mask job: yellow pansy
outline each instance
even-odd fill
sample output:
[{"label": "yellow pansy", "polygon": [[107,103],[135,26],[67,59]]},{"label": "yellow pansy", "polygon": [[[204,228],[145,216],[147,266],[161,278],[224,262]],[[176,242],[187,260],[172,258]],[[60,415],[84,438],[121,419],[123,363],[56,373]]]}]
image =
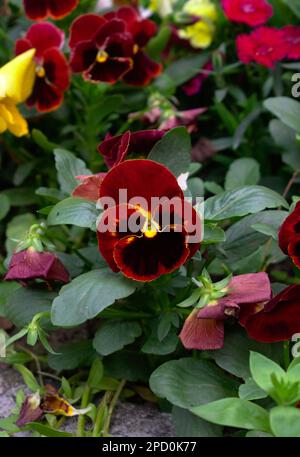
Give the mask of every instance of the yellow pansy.
[{"label": "yellow pansy", "polygon": [[35,50],[31,49],[13,59],[1,68],[0,69],[0,134],[7,130],[19,137],[28,134],[28,126],[26,121],[17,108],[16,105],[25,101],[30,95],[32,91],[35,78],[35,64],[34,60]]},{"label": "yellow pansy", "polygon": [[199,20],[179,31],[179,35],[181,38],[188,39],[193,47],[203,49],[208,47],[212,42],[214,36],[215,30],[214,22],[217,20],[217,9],[214,3],[208,0],[190,0],[184,5],[183,12],[191,16],[200,18]]},{"label": "yellow pansy", "polygon": [[168,15],[172,13],[173,9],[174,0],[151,0],[150,3],[149,7],[152,11],[156,12],[162,17],[168,16]]}]

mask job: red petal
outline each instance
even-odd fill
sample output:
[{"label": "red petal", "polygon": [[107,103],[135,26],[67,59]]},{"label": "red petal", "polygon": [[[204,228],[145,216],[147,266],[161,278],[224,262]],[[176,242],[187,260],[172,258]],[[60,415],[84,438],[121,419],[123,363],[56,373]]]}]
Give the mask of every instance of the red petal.
[{"label": "red petal", "polygon": [[71,69],[75,73],[81,72],[87,70],[95,63],[98,50],[95,45],[92,41],[84,41],[75,46],[72,50],[70,64]]},{"label": "red petal", "polygon": [[145,199],[150,210],[151,206],[151,197],[166,197],[170,199],[176,196],[183,198],[183,194],[174,175],[164,166],[153,161],[140,159],[138,160],[132,160],[123,162],[110,170],[107,175],[102,184],[100,192],[100,198],[108,196],[113,198],[117,206],[119,203],[119,189],[127,189],[127,203],[131,198],[140,197]]},{"label": "red petal", "polygon": [[295,236],[300,235],[300,202],[298,202],[294,210],[285,220],[280,228],[279,233],[279,245],[283,252],[287,254],[288,250],[289,243],[292,241]]},{"label": "red petal", "polygon": [[30,49],[33,47],[31,43],[28,39],[24,38],[16,41],[15,52],[16,56],[17,55],[21,54]]},{"label": "red petal", "polygon": [[132,66],[132,60],[128,58],[109,58],[106,62],[100,63],[97,62],[84,72],[84,79],[95,82],[104,82],[113,84],[119,80]]},{"label": "red petal", "polygon": [[101,184],[106,174],[107,173],[99,173],[99,174],[83,176],[77,176],[76,179],[79,179],[83,182],[77,186],[72,193],[72,197],[78,197],[94,201],[97,201],[99,197],[100,189]]},{"label": "red petal", "polygon": [[241,322],[240,322],[246,329],[249,336],[255,340],[266,343],[269,343],[290,340],[294,334],[299,333],[300,329],[300,285],[294,285],[288,287],[267,303],[262,311],[250,315]]},{"label": "red petal", "polygon": [[228,286],[228,293],[227,297],[232,301],[238,304],[244,304],[257,303],[264,302],[271,299],[272,291],[270,281],[268,275],[263,272],[258,273],[253,273],[240,275],[233,277]]},{"label": "red petal", "polygon": [[105,41],[114,34],[119,33],[124,33],[126,28],[125,24],[124,22],[117,19],[113,19],[113,20],[107,22],[102,25],[98,30],[96,35],[95,36],[95,40],[98,46],[102,46]]},{"label": "red petal", "polygon": [[48,10],[49,16],[53,18],[54,19],[60,19],[71,13],[71,11],[75,9],[77,6],[79,2],[79,0],[48,0]]},{"label": "red petal", "polygon": [[26,35],[27,40],[31,42],[32,46],[31,47],[36,49],[36,57],[43,55],[44,51],[52,47],[61,48],[64,43],[65,36],[64,32],[52,24],[47,22],[35,24],[30,27]]},{"label": "red petal", "polygon": [[59,89],[62,91],[68,89],[70,82],[70,73],[68,63],[65,57],[57,48],[52,48],[45,51],[44,56],[44,68],[46,73],[46,77],[48,81],[49,81]]},{"label": "red petal", "polygon": [[288,253],[295,265],[299,268],[300,268],[300,235],[297,235],[289,244],[288,249]]},{"label": "red petal", "polygon": [[222,320],[208,319],[198,319],[196,314],[198,310],[195,309],[188,317],[186,320],[179,336],[183,345],[186,349],[213,350],[222,348],[224,343],[224,324]]},{"label": "red petal", "polygon": [[69,45],[71,49],[80,42],[87,41],[91,40],[96,33],[99,29],[106,21],[103,17],[95,14],[88,14],[80,16],[74,20],[71,26],[70,33],[70,38]]},{"label": "red petal", "polygon": [[23,0],[26,15],[31,19],[33,20],[37,20],[44,19],[47,15],[47,0]]},{"label": "red petal", "polygon": [[37,110],[40,112],[47,112],[52,111],[58,108],[62,102],[63,98],[63,93],[57,88],[53,85],[46,82],[44,78],[37,78],[31,95],[27,101],[28,106],[31,107],[36,104]]},{"label": "red petal", "polygon": [[123,81],[130,85],[137,86],[144,86],[150,83],[153,78],[159,75],[162,69],[162,65],[148,58],[144,52],[140,50],[137,54],[134,55],[134,62],[132,70],[127,73],[123,78]]}]

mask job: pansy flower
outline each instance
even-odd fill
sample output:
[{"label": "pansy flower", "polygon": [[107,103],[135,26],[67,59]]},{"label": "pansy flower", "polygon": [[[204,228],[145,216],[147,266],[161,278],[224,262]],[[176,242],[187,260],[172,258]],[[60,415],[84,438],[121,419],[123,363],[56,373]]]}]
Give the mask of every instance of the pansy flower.
[{"label": "pansy flower", "polygon": [[98,151],[103,156],[108,169],[120,163],[126,158],[128,154],[139,155],[147,155],[158,141],[164,136],[165,132],[160,130],[141,130],[143,131],[132,132],[128,131],[121,135],[109,137],[104,140],[98,147]]},{"label": "pansy flower", "polygon": [[56,281],[67,283],[69,280],[69,273],[55,254],[48,252],[38,252],[32,247],[13,254],[9,264],[9,268],[4,278],[6,280],[20,281],[22,283],[26,283],[30,280],[38,279],[42,279],[47,282]]},{"label": "pansy flower", "polygon": [[287,217],[283,223],[280,228],[278,237],[279,239],[279,245],[281,249],[285,254],[289,255],[296,266],[300,269],[300,202],[298,202],[293,212]]},{"label": "pansy flower", "polygon": [[40,20],[49,17],[53,19],[60,19],[71,13],[77,6],[80,0],[23,0],[26,15],[33,20]]},{"label": "pansy flower", "polygon": [[72,52],[70,64],[74,73],[83,73],[84,79],[94,82],[114,83],[121,79],[126,83],[139,86],[148,84],[152,78],[160,74],[161,66],[147,57],[142,49],[156,32],[156,26],[152,21],[141,19],[136,11],[129,7],[123,7],[116,11],[102,16],[91,14],[81,16],[74,21],[71,28],[70,47]]},{"label": "pansy flower", "polygon": [[287,58],[296,60],[300,59],[300,27],[298,26],[293,25],[289,25],[282,28],[283,38],[286,44],[287,50]]},{"label": "pansy flower", "polygon": [[16,136],[20,137],[28,133],[28,124],[19,111],[16,105],[25,101],[30,95],[33,88],[35,76],[35,67],[34,60],[35,50],[33,49],[21,54],[0,68],[0,134],[7,130]]},{"label": "pansy flower", "polygon": [[27,104],[31,107],[35,105],[38,111],[43,112],[51,111],[58,108],[63,100],[63,93],[69,86],[70,75],[67,61],[60,49],[63,45],[64,41],[64,33],[51,23],[39,23],[31,26],[24,38],[20,39],[16,42],[16,53],[17,55],[29,49],[36,48],[36,78],[33,90],[31,96],[27,99]]},{"label": "pansy flower", "polygon": [[265,0],[222,0],[222,6],[225,14],[229,20],[240,23],[244,23],[252,27],[254,27],[266,23],[273,14],[273,9],[272,5]]},{"label": "pansy flower", "polygon": [[256,62],[268,68],[274,68],[275,64],[286,57],[286,51],[287,47],[284,41],[282,31],[273,27],[262,27],[255,29],[250,35],[244,34],[237,36],[237,50],[239,59],[244,63],[247,64],[251,62]]},{"label": "pansy flower", "polygon": [[[243,274],[232,278],[228,285],[224,289],[221,298],[212,300],[204,307],[200,309],[196,307],[191,313],[186,320],[179,336],[183,345],[186,349],[213,350],[222,348],[224,343],[224,321],[228,316],[238,317],[241,310],[250,304],[257,304],[269,300],[272,294],[270,282],[267,273]],[[199,295],[195,300],[199,299]]]},{"label": "pansy flower", "polygon": [[[201,222],[194,208],[184,201],[183,194],[174,175],[163,165],[149,160],[138,159],[123,162],[111,169],[101,184],[100,193],[100,202],[109,199],[114,203],[103,212],[97,231],[99,250],[113,271],[121,271],[125,276],[140,281],[151,281],[178,268],[199,249],[201,234]],[[120,191],[126,191],[126,200],[120,199]]]},{"label": "pansy flower", "polygon": [[293,335],[300,332],[300,285],[290,285],[263,306],[252,306],[244,309],[240,316],[240,323],[246,330],[250,338],[260,342],[270,343],[290,340]]}]

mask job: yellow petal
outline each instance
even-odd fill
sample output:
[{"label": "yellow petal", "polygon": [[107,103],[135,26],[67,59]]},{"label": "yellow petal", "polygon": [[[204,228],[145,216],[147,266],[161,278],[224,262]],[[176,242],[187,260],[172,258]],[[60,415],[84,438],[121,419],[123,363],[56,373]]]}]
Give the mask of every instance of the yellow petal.
[{"label": "yellow petal", "polygon": [[34,61],[35,49],[31,49],[16,57],[1,68],[0,69],[0,99],[7,98],[14,102],[15,104],[24,102],[31,94],[35,78],[35,63]]},{"label": "yellow petal", "polygon": [[13,134],[18,137],[24,136],[24,135],[28,134],[28,126],[27,122],[23,117],[17,108],[14,103],[13,103],[7,99],[0,101],[0,133],[5,132],[3,131],[8,130]]},{"label": "yellow petal", "polygon": [[214,34],[214,27],[210,24],[206,22],[202,21],[198,21],[192,25],[188,26],[184,29],[179,31],[179,37],[190,40],[191,45],[195,48],[199,48],[203,49],[209,47],[212,42]]},{"label": "yellow petal", "polygon": [[215,5],[209,0],[190,0],[184,5],[183,10],[184,12],[192,16],[195,16],[200,17],[205,19],[209,19],[212,21],[216,21],[217,19],[217,9]]}]

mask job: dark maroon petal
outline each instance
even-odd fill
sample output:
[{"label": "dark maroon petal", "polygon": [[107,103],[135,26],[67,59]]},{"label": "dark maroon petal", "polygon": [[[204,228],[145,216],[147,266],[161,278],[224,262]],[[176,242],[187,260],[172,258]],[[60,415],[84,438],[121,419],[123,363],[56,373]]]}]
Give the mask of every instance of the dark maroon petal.
[{"label": "dark maroon petal", "polygon": [[95,14],[88,14],[80,16],[74,20],[71,26],[70,33],[70,38],[69,45],[71,49],[79,43],[85,41],[89,41],[93,38],[96,33],[100,28],[106,21],[103,17]]},{"label": "dark maroon petal", "polygon": [[188,317],[185,322],[180,334],[179,337],[183,345],[186,349],[209,350],[214,350],[222,348],[224,343],[224,324],[222,320],[208,319],[197,319],[197,310],[195,309]]},{"label": "dark maroon petal", "polygon": [[46,79],[56,87],[62,91],[68,89],[70,81],[70,76],[69,67],[67,61],[65,57],[57,48],[52,48],[45,51],[44,56],[44,67],[46,74]]},{"label": "dark maroon petal", "polygon": [[134,23],[130,29],[129,29],[132,34],[137,45],[142,48],[146,46],[150,39],[156,34],[157,30],[157,25],[152,21],[148,19],[144,19]]},{"label": "dark maroon petal", "polygon": [[118,81],[122,76],[125,73],[132,67],[132,60],[128,58],[110,58],[102,63],[97,62],[84,72],[84,79],[95,82],[99,82],[114,83]]},{"label": "dark maroon petal", "polygon": [[88,69],[95,63],[97,55],[98,50],[97,49],[92,41],[86,41],[79,44],[73,48],[71,55],[70,66],[73,72],[76,73],[84,71]]},{"label": "dark maroon petal", "polygon": [[24,426],[28,423],[36,421],[42,417],[43,413],[42,409],[40,407],[40,399],[38,394],[34,394],[27,397],[24,402],[21,408],[18,420],[17,419],[16,424],[19,428]]},{"label": "dark maroon petal", "polygon": [[37,20],[44,19],[47,15],[47,0],[23,0],[26,15],[31,19],[33,20]]},{"label": "dark maroon petal", "polygon": [[71,13],[71,11],[75,9],[77,6],[79,2],[79,0],[48,0],[48,6],[49,16],[55,19],[60,19]]},{"label": "dark maroon petal", "polygon": [[61,103],[63,99],[63,95],[62,91],[46,81],[45,78],[36,78],[32,94],[27,100],[27,105],[30,107],[36,105],[37,110],[40,112],[48,112],[58,108]]},{"label": "dark maroon petal", "polygon": [[296,236],[300,235],[300,202],[298,202],[294,210],[285,220],[281,226],[279,232],[279,246],[286,255],[288,252],[288,248],[289,244],[293,239]]},{"label": "dark maroon petal", "polygon": [[291,258],[295,265],[299,268],[300,268],[300,235],[297,236],[296,235],[290,243],[289,242],[288,250],[288,254]]},{"label": "dark maroon petal", "polygon": [[123,81],[130,85],[137,86],[144,86],[150,83],[151,80],[159,75],[162,69],[161,64],[155,62],[146,56],[144,52],[140,50],[134,56],[133,68],[123,77]]},{"label": "dark maroon petal", "polygon": [[102,25],[95,36],[95,40],[97,44],[99,47],[103,45],[106,40],[111,36],[116,33],[124,33],[126,29],[125,23],[124,22],[117,19],[113,19],[113,20],[107,22]]},{"label": "dark maroon petal", "polygon": [[169,273],[178,268],[187,260],[189,253],[185,240],[185,232],[179,232],[172,231],[168,232],[158,232],[152,239],[145,236],[134,236],[130,235],[122,239],[115,245],[113,254],[115,262],[124,275],[138,281],[151,281],[159,277],[164,274]]},{"label": "dark maroon petal", "polygon": [[33,47],[31,43],[28,39],[24,38],[25,39],[20,39],[16,41],[15,52],[16,56],[17,55],[21,54],[30,49]]}]

